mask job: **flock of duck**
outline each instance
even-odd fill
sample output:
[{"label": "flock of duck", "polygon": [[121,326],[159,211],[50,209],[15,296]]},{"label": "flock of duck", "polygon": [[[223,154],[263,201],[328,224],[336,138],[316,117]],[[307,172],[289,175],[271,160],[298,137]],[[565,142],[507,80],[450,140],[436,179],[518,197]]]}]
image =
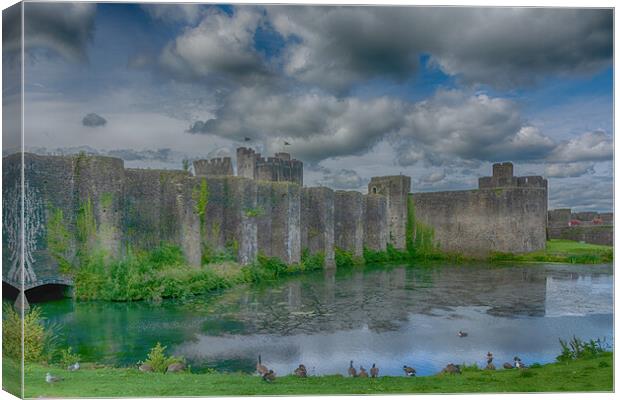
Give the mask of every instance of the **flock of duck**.
[{"label": "flock of duck", "polygon": [[[379,369],[374,362],[368,372],[361,364],[358,371],[354,366],[351,359],[347,373],[349,377],[372,378],[377,378],[379,375]],[[267,382],[274,382],[276,378],[275,372],[262,363],[261,355],[259,353],[255,371]],[[506,362],[502,365],[504,369],[523,369],[527,368],[519,357],[515,356],[512,363]],[[451,363],[441,370],[440,374],[460,374],[461,370],[459,365]],[[301,364],[292,372],[295,376],[303,378],[307,377],[308,373],[305,365]],[[487,364],[485,370],[495,370],[496,368],[493,362],[494,357],[492,353],[488,352],[486,356]],[[167,372],[178,372],[186,369],[183,363],[174,363],[168,367]],[[404,365],[403,369],[405,376],[412,377],[416,377],[416,370],[410,366]],[[64,379],[63,378],[51,375],[48,371],[46,375],[46,383],[52,383],[57,382]],[[80,369],[80,364],[77,362],[67,367],[68,371],[76,371]],[[146,364],[142,364],[139,368],[141,372],[152,372],[152,368]],[[468,333],[460,331],[456,334],[460,337],[466,337]]]},{"label": "flock of duck", "polygon": [[[354,366],[351,359],[347,372],[349,377],[372,378],[377,378],[379,375],[379,369],[374,362],[368,372],[361,364],[358,371]],[[276,376],[273,370],[263,364],[260,354],[256,366],[256,371],[262,378],[265,382],[275,382]],[[513,359],[513,363],[506,362],[501,366],[505,369],[523,369],[528,368],[517,355]],[[441,370],[440,374],[461,374],[461,366],[451,363]],[[292,372],[295,376],[303,378],[308,377],[307,368],[302,363]],[[487,352],[486,359],[487,364],[485,370],[496,370],[493,360],[494,358],[492,352]],[[412,377],[416,377],[416,370],[410,366],[404,365],[403,369],[405,376]],[[460,337],[467,337],[468,333],[460,331],[456,334]]]},{"label": "flock of duck", "polygon": [[[379,369],[374,362],[368,372],[363,366],[359,366],[359,371],[355,368],[351,359],[347,373],[349,377],[369,378],[367,377],[376,378],[379,376]],[[256,366],[256,371],[262,378],[265,382],[275,382],[276,376],[273,370],[262,364],[261,356],[259,354]],[[523,369],[527,368],[520,358],[515,356],[512,364],[506,361],[503,365],[503,369]],[[461,370],[460,366],[456,364],[451,363],[441,370],[440,374],[460,374]],[[303,378],[308,377],[307,368],[302,363],[292,372],[295,376]],[[493,353],[487,352],[487,361],[486,370],[496,370],[493,360]],[[405,376],[412,377],[416,377],[416,370],[410,366],[404,365],[403,369]]]}]

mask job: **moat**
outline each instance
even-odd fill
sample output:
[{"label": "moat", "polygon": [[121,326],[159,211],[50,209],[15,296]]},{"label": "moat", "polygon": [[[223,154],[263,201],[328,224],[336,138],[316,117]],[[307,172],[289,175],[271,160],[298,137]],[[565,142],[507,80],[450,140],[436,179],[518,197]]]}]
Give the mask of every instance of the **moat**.
[{"label": "moat", "polygon": [[[263,361],[278,374],[288,374],[300,363],[304,363],[311,374],[345,374],[349,360],[368,369],[374,361],[380,367],[382,375],[402,375],[402,364],[413,365],[421,376],[434,374],[449,362],[483,365],[487,351],[494,353],[497,367],[517,354],[527,364],[552,362],[561,351],[558,338],[605,339],[608,346],[613,343],[613,271],[611,265],[556,265],[498,266],[477,265],[418,267],[365,268],[308,274],[261,286],[235,288],[207,296],[150,303],[76,302],[70,299],[39,303],[50,322],[63,324],[64,341],[80,353],[83,361],[93,361],[127,367],[145,358],[149,348],[159,341],[175,354],[184,356],[195,371],[211,368],[221,371],[253,371],[257,355],[262,354]],[[469,335],[463,338],[456,336],[460,329]]]}]

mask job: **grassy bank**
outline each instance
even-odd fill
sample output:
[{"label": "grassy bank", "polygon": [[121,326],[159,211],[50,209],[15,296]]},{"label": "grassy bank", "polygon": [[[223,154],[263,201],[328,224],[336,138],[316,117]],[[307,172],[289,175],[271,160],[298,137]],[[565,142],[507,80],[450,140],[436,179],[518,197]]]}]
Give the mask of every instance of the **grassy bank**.
[{"label": "grassy bank", "polygon": [[222,256],[217,261],[198,267],[188,265],[179,246],[164,245],[150,252],[130,252],[120,260],[109,260],[104,253],[91,255],[86,262],[75,268],[74,277],[75,288],[74,293],[77,298],[83,300],[131,301],[142,300],[159,300],[163,298],[182,298],[245,283],[255,283],[277,279],[283,276],[321,269],[325,266],[323,254],[310,255],[305,252],[300,262],[288,265],[278,259],[260,256],[253,265],[242,266]]},{"label": "grassy bank", "polygon": [[[252,265],[242,266],[232,261],[230,255],[211,255],[209,262],[201,267],[188,266],[180,248],[172,245],[164,245],[148,252],[129,252],[122,260],[110,260],[104,253],[90,255],[83,264],[73,269],[76,298],[83,300],[132,301],[143,300],[158,300],[164,298],[183,298],[237,285],[258,283],[296,274],[324,269],[325,263],[323,254],[310,255],[305,251],[300,262],[288,265],[278,259],[261,256]],[[526,254],[495,253],[488,260],[492,262],[555,262],[592,264],[613,262],[613,248],[563,240],[550,240],[545,250]],[[399,250],[388,244],[386,251],[375,251],[364,249],[363,258],[339,249],[335,249],[335,263],[337,268],[359,267],[365,264],[409,264],[413,265],[434,262],[460,263],[473,260],[458,255],[442,253],[432,247],[424,251],[408,249]]]},{"label": "grassy bank", "polygon": [[496,262],[551,262],[581,264],[596,264],[609,263],[613,262],[613,246],[596,245],[567,240],[552,239],[548,241],[545,250],[524,254],[500,253],[494,253],[489,257],[489,261]]},{"label": "grassy bank", "polygon": [[[273,384],[263,382],[260,377],[243,374],[225,374],[221,373],[201,374],[182,373],[178,374],[164,374],[142,373],[135,369],[117,369],[111,368],[85,369],[72,373],[56,368],[35,364],[26,366],[26,397],[111,397],[240,395],[290,395],[313,394],[369,394],[392,393],[468,393],[491,392],[550,392],[573,391],[611,391],[613,387],[613,353],[604,353],[593,358],[545,365],[525,370],[466,371],[459,375],[443,375],[410,378],[406,377],[352,378],[337,376],[311,377],[303,379],[292,376],[279,377]],[[47,372],[63,377],[63,381],[48,385],[44,379]]]}]

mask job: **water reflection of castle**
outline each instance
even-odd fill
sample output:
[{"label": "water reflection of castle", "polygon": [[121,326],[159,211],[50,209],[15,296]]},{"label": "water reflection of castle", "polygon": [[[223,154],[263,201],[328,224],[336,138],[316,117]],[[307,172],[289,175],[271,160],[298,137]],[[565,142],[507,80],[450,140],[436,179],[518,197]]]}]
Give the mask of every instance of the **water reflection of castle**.
[{"label": "water reflection of castle", "polygon": [[[346,276],[335,276],[335,271],[327,271],[320,280],[316,277],[303,277],[284,283],[280,290],[246,298],[246,304],[241,307],[239,318],[260,333],[272,333],[291,334],[356,329],[366,326],[373,331],[395,331],[413,315],[418,314],[430,315],[451,311],[458,307],[481,308],[489,315],[508,317],[537,317],[563,315],[565,306],[557,291],[574,290],[576,281],[582,280],[583,284],[578,296],[583,304],[590,304],[587,312],[592,312],[591,307],[598,307],[602,313],[612,310],[610,286],[612,280],[609,267],[603,266],[586,275],[570,267],[531,267],[482,268],[465,265],[457,267],[445,267],[432,269],[399,267],[390,270],[362,271],[349,271]],[[256,312],[256,308],[248,306],[257,302],[264,304],[279,304],[270,312]],[[597,299],[590,298],[592,289],[598,283],[601,287]]]}]

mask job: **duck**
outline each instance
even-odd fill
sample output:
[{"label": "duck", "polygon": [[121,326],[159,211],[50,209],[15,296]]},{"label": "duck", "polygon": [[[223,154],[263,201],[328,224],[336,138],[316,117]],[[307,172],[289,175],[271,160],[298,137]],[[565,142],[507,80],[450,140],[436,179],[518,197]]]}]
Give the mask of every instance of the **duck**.
[{"label": "duck", "polygon": [[459,366],[452,363],[450,363],[440,372],[444,373],[457,374],[461,374],[461,371]]},{"label": "duck", "polygon": [[416,371],[414,368],[404,365],[403,368],[404,371],[406,376],[408,376],[412,377],[416,375]]},{"label": "duck", "polygon": [[375,363],[373,363],[371,368],[370,370],[370,374],[372,378],[377,378],[379,374],[379,370]]},{"label": "duck", "polygon": [[494,370],[496,369],[493,363],[493,354],[490,352],[488,352],[487,355],[487,364],[485,368],[485,369],[490,370]]},{"label": "duck", "polygon": [[353,361],[351,359],[350,364],[350,365],[348,369],[348,375],[352,377],[356,377],[357,376],[357,372],[353,365]]},{"label": "duck", "polygon": [[460,330],[459,330],[457,334],[460,337],[467,337],[468,335],[468,333],[464,332]]},{"label": "duck", "polygon": [[69,365],[67,368],[68,371],[76,371],[80,369],[80,365],[79,362],[76,362],[76,363]]},{"label": "duck", "polygon": [[47,383],[52,383],[61,381],[63,378],[55,376],[54,376],[49,372],[47,372],[46,375],[45,379]]},{"label": "duck", "polygon": [[275,380],[276,376],[273,370],[269,369],[266,373],[262,375],[262,379],[265,381],[269,383],[273,383]]},{"label": "duck", "polygon": [[519,357],[515,356],[514,359],[514,366],[519,369],[523,369],[527,367],[525,365]]},{"label": "duck", "polygon": [[263,376],[269,372],[269,370],[266,366],[262,364],[261,356],[259,353],[258,357],[258,361],[256,365],[256,371],[259,375]]},{"label": "duck", "polygon": [[506,361],[503,365],[503,368],[506,369],[510,369],[514,368],[513,365],[507,362]]},{"label": "duck", "polygon": [[368,378],[368,374],[365,369],[361,366],[359,368],[359,372],[358,377],[364,378]]},{"label": "duck", "polygon": [[306,367],[302,364],[300,364],[299,367],[294,370],[294,373],[296,376],[304,378],[307,377],[307,372]]},{"label": "duck", "polygon": [[182,371],[185,369],[185,365],[181,362],[174,362],[168,366],[166,372],[169,373],[181,372]]}]

